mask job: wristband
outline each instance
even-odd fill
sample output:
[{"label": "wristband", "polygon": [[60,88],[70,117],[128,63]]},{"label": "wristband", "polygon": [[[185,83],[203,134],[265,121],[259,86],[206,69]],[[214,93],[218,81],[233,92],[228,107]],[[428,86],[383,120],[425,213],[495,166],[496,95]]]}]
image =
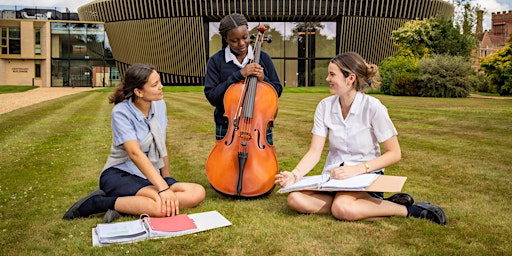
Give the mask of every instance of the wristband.
[{"label": "wristband", "polygon": [[158,195],[159,194],[170,189],[170,186],[162,190],[158,191]]},{"label": "wristband", "polygon": [[365,170],[365,174],[369,172],[370,168],[367,162],[364,163]]}]

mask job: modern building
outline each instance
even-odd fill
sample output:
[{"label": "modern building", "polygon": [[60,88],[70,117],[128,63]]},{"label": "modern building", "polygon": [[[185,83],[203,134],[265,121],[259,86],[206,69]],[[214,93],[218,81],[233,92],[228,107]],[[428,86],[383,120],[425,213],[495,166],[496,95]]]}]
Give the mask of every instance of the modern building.
[{"label": "modern building", "polygon": [[69,10],[61,11],[56,8],[19,8],[14,6],[8,9],[0,10],[0,29],[1,33],[0,52],[0,85],[29,85],[47,87],[75,86],[80,87],[95,87],[112,86],[119,82],[119,73],[115,65],[105,31],[103,22],[90,22],[78,21],[78,13],[70,13]]},{"label": "modern building", "polygon": [[1,43],[0,48],[0,85],[73,86],[114,86],[119,82],[120,76],[130,64],[141,62],[155,65],[161,73],[163,83],[167,85],[203,85],[207,59],[221,48],[221,39],[218,33],[218,21],[227,14],[237,12],[246,15],[252,33],[257,34],[256,28],[261,22],[270,29],[265,34],[272,36],[272,42],[263,44],[263,49],[272,56],[281,81],[286,86],[307,86],[324,85],[328,61],[336,54],[348,51],[356,51],[369,61],[377,64],[383,59],[397,51],[391,40],[391,32],[409,20],[428,18],[434,16],[452,17],[454,9],[450,3],[440,0],[358,0],[354,1],[298,0],[250,0],[228,1],[180,0],[173,1],[163,0],[97,0],[80,7],[77,14],[55,8],[15,8],[0,10]]},{"label": "modern building", "polygon": [[130,64],[141,62],[155,65],[161,73],[162,82],[167,85],[203,85],[206,63],[209,57],[221,48],[221,41],[217,29],[218,23],[225,15],[236,12],[244,14],[248,19],[251,31],[256,33],[255,28],[260,22],[269,28],[267,34],[272,36],[272,43],[263,45],[263,49],[271,55],[281,80],[285,86],[311,86],[325,84],[326,71],[329,59],[339,53],[350,51],[356,51],[369,61],[377,64],[397,50],[391,39],[391,33],[407,21],[438,16],[453,17],[454,7],[449,2],[440,0],[278,0],[146,0],[142,1],[130,0],[97,0],[79,7],[78,12],[81,20],[87,21],[102,22],[107,32],[116,65],[122,74]]}]

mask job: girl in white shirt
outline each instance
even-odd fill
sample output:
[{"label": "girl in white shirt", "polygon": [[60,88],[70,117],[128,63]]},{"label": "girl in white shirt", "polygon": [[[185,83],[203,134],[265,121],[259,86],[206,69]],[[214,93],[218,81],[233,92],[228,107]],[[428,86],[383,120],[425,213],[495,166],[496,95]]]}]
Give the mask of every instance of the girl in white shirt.
[{"label": "girl in white shirt", "polygon": [[[329,137],[329,151],[323,171],[323,175],[329,175],[334,179],[344,179],[371,172],[384,174],[384,168],[398,162],[401,158],[401,152],[397,137],[397,132],[388,114],[386,107],[377,99],[362,93],[367,87],[377,88],[380,84],[380,79],[377,65],[368,65],[363,58],[356,53],[350,52],[335,56],[329,63],[327,81],[330,86],[330,91],[333,95],[324,99],[318,104],[314,117],[313,133],[310,148],[297,165],[291,172],[283,172],[276,175],[276,183],[284,187],[291,185],[308,173],[320,160],[325,141]],[[362,191],[347,191],[331,192],[309,191],[296,191],[290,193],[287,198],[288,205],[293,209],[302,213],[331,213],[336,219],[352,221],[359,220],[374,220],[392,216],[396,216],[424,218],[440,224],[446,224],[446,217],[442,209],[427,202],[422,202],[415,204],[411,196],[401,193],[386,199],[383,198],[383,193],[370,193]],[[380,144],[385,152],[381,155]]]}]

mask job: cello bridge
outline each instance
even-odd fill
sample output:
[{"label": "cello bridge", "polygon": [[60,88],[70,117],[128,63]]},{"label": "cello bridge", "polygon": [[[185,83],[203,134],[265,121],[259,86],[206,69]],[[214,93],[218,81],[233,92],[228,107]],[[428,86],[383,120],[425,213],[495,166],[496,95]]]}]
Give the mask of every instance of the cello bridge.
[{"label": "cello bridge", "polygon": [[245,139],[247,140],[252,138],[252,136],[250,132],[242,131],[240,133],[240,137],[241,139]]}]

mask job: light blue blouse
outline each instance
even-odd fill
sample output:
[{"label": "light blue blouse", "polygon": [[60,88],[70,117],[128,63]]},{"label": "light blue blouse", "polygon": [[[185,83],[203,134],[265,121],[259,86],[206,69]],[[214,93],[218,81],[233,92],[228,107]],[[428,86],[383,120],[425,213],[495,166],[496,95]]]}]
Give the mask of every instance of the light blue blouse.
[{"label": "light blue blouse", "polygon": [[[112,111],[112,119],[111,123],[112,129],[112,145],[111,154],[103,169],[104,170],[110,167],[114,167],[135,175],[146,178],[133,162],[127,156],[123,146],[124,143],[131,140],[137,140],[143,152],[149,157],[155,168],[158,173],[163,166],[161,158],[167,155],[165,147],[166,134],[166,130],[168,122],[166,107],[164,100],[153,101],[147,118],[143,115],[141,111],[135,107],[131,100],[126,100],[115,105]],[[159,134],[151,134],[151,130],[150,125],[155,123],[159,124],[153,132],[157,131]],[[158,152],[154,158],[152,152]],[[155,145],[155,140],[160,142]]]}]

